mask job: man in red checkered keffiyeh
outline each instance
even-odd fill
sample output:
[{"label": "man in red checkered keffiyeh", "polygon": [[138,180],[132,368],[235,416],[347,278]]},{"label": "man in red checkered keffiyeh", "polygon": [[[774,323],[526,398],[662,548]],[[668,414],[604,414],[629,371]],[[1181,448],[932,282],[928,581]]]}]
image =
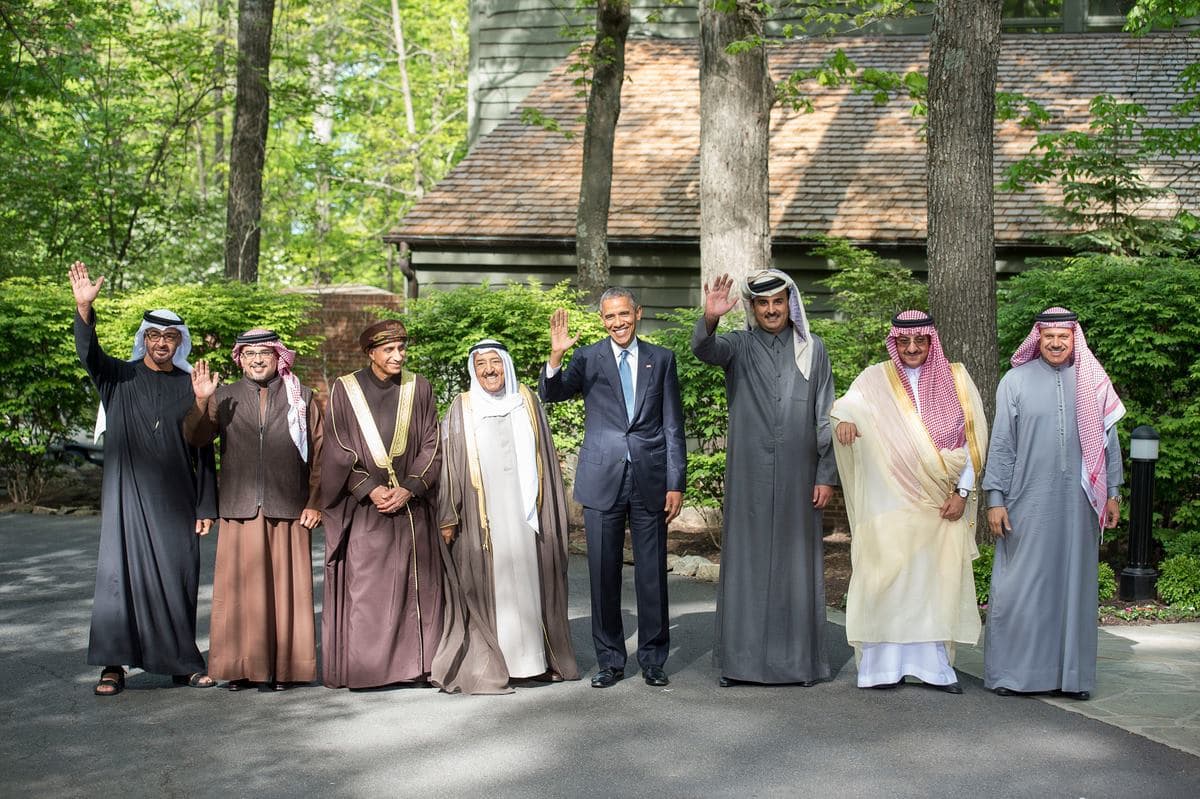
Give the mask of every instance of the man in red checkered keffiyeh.
[{"label": "man in red checkered keffiyeh", "polygon": [[1052,307],[1038,315],[1030,332],[1011,358],[1011,366],[1017,367],[1041,357],[1043,331],[1056,329],[1069,331],[1073,352],[1066,352],[1066,360],[1076,366],[1076,384],[1075,405],[1079,438],[1083,455],[1082,485],[1102,526],[1106,526],[1105,507],[1108,497],[1105,470],[1105,446],[1106,434],[1126,412],[1107,373],[1091,351],[1075,314],[1061,307]]},{"label": "man in red checkered keffiyeh", "polygon": [[912,309],[895,316],[885,343],[890,358],[865,369],[829,412],[835,428],[835,451],[851,530],[854,570],[847,595],[846,632],[856,653],[860,688],[895,688],[910,677],[950,694],[963,693],[953,666],[955,643],[976,644],[980,631],[971,561],[977,554],[973,532],[977,506],[976,475],[981,472],[987,445],[985,418],[979,394],[964,367],[947,361],[932,316]]},{"label": "man in red checkered keffiyeh", "polygon": [[1115,426],[1125,410],[1104,370],[1089,348],[1075,313],[1054,306],[1036,316],[1032,329],[1011,360],[1013,368],[1001,379],[997,391],[996,411],[983,486],[987,498],[989,527],[997,538],[989,596],[984,685],[1000,695],[1054,692],[1081,700],[1089,698],[1096,678],[1098,553],[1101,529],[1115,527],[1119,520],[1119,491],[1123,481],[1122,457]]}]

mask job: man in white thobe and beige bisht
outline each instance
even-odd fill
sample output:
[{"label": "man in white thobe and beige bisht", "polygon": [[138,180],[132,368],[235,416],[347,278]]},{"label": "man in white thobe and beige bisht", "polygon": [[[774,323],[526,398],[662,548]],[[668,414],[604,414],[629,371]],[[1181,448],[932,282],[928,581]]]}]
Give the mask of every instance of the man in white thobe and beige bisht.
[{"label": "man in white thobe and beige bisht", "polygon": [[978,556],[974,535],[978,499],[976,485],[987,449],[986,421],[979,393],[962,364],[947,362],[932,318],[922,311],[906,311],[896,316],[886,341],[890,359],[864,369],[829,414],[835,427],[835,449],[851,530],[852,575],[847,598],[846,633],[856,650],[859,688],[899,687],[909,675],[932,687],[954,694],[962,693],[953,665],[955,643],[976,644],[981,631],[971,561]]},{"label": "man in white thobe and beige bisht", "polygon": [[471,347],[468,357],[471,389],[455,398],[443,423],[443,460],[439,494],[439,524],[444,542],[446,612],[442,638],[433,662],[431,680],[446,692],[503,693],[525,680],[555,681],[579,679],[567,616],[567,515],[561,470],[543,409],[531,391],[518,384],[510,355],[502,343],[488,338]]}]

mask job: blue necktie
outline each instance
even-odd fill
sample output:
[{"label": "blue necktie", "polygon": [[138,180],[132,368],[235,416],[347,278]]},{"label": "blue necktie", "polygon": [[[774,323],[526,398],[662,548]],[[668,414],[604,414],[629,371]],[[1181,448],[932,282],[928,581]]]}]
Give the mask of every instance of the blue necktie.
[{"label": "blue necktie", "polygon": [[634,391],[631,370],[628,362],[629,350],[622,349],[620,355],[618,370],[623,391],[628,422],[631,423],[634,416]]}]

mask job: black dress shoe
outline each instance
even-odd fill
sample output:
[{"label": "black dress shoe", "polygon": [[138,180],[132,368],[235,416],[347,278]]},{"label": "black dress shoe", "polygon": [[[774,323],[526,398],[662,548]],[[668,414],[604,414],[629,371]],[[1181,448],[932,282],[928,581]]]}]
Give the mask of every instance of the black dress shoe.
[{"label": "black dress shoe", "polygon": [[901,677],[900,679],[893,683],[878,684],[873,686],[869,686],[870,688],[880,690],[888,690],[898,688],[904,685],[905,681],[905,677]]},{"label": "black dress shoe", "polygon": [[611,687],[624,678],[624,671],[621,669],[608,668],[607,667],[599,670],[591,679],[591,686],[595,688],[604,688]]},{"label": "black dress shoe", "polygon": [[1070,692],[1072,691],[1058,691],[1059,695],[1079,701],[1086,701],[1090,699],[1090,692],[1086,691]]},{"label": "black dress shoe", "polygon": [[998,696],[1005,697],[1018,696],[1019,692],[1003,687],[997,687],[993,692]]},{"label": "black dress shoe", "polygon": [[931,685],[931,687],[943,692],[951,694],[960,695],[963,693],[960,683],[956,681],[954,683],[942,685]]},{"label": "black dress shoe", "polygon": [[806,680],[798,683],[799,686],[806,688],[815,686],[819,681],[817,680]]},{"label": "black dress shoe", "polygon": [[659,687],[669,685],[669,679],[662,668],[658,666],[648,666],[643,668],[642,672],[645,683],[649,685]]},{"label": "black dress shoe", "polygon": [[235,679],[226,683],[225,687],[230,691],[234,692],[249,689],[253,684],[249,679]]},{"label": "black dress shoe", "polygon": [[738,681],[727,677],[720,676],[718,682],[719,687],[725,688],[733,686],[738,684]]}]

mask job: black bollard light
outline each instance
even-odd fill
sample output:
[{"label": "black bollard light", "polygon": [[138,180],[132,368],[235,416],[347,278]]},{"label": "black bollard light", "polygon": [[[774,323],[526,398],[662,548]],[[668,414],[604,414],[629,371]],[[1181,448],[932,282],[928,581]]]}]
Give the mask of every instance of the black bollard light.
[{"label": "black bollard light", "polygon": [[1149,565],[1150,556],[1155,464],[1159,456],[1159,436],[1152,427],[1144,425],[1133,429],[1131,436],[1131,494],[1129,518],[1129,548],[1128,565],[1121,571],[1119,583],[1119,598],[1125,601],[1154,600],[1157,571]]}]

